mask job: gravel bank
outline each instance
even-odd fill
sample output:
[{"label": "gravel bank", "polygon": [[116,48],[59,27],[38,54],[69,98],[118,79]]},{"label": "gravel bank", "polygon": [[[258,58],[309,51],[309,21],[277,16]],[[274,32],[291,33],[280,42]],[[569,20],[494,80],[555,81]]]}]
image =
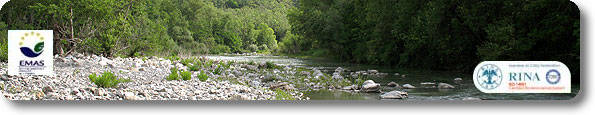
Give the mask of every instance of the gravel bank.
[{"label": "gravel bank", "polygon": [[[62,57],[55,56],[54,69],[56,76],[7,76],[7,64],[4,62],[0,63],[1,68],[0,73],[1,76],[0,85],[2,96],[10,100],[279,100],[279,91],[273,89],[280,89],[292,99],[303,100],[302,93],[292,88],[292,84],[287,84],[279,83],[283,86],[280,86],[276,83],[261,83],[264,76],[261,73],[269,70],[259,69],[257,64],[252,65],[239,63],[234,63],[221,73],[215,74],[209,71],[218,66],[203,67],[198,71],[192,72],[192,79],[187,81],[177,80],[167,81],[165,78],[171,73],[170,69],[176,67],[182,70],[188,70],[188,67],[178,61],[172,61],[167,59],[155,57],[141,58],[109,58],[93,55],[74,54]],[[99,74],[106,71],[110,71],[120,78],[128,78],[133,82],[122,83],[116,88],[99,88],[89,80],[88,75],[95,73]],[[209,79],[205,81],[201,81],[195,76],[202,71],[207,72]],[[228,62],[216,61],[209,60],[215,63],[226,63]]]}]

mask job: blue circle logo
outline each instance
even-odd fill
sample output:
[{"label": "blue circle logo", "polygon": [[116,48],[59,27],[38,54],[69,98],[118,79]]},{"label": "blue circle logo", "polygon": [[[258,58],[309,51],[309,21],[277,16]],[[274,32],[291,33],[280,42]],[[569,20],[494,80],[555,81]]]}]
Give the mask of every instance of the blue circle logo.
[{"label": "blue circle logo", "polygon": [[560,81],[561,77],[560,73],[556,70],[554,69],[549,70],[546,74],[546,81],[550,84],[556,84]]},{"label": "blue circle logo", "polygon": [[487,64],[480,67],[479,71],[476,76],[477,80],[475,82],[484,89],[491,90],[497,88],[501,83],[503,78],[502,73],[499,67],[493,64]]}]

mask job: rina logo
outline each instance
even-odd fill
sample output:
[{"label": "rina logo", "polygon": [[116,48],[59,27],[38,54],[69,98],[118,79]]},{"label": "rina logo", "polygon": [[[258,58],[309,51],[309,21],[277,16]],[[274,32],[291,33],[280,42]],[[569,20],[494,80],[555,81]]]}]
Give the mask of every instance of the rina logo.
[{"label": "rina logo", "polygon": [[475,74],[477,80],[475,82],[482,88],[487,90],[491,90],[497,88],[501,83],[503,78],[501,69],[497,66],[493,64],[487,64],[480,67],[478,72]]},{"label": "rina logo", "polygon": [[[19,48],[22,54],[28,57],[33,58],[37,57],[43,53],[44,45],[44,37],[39,33],[32,32],[28,33],[25,33],[20,37]],[[34,39],[32,40],[36,42],[30,43],[26,43],[25,40],[27,39]]]}]

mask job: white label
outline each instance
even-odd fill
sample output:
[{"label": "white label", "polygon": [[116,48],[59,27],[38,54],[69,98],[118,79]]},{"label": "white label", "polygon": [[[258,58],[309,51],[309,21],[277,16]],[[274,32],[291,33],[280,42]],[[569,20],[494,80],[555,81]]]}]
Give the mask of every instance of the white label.
[{"label": "white label", "polygon": [[53,75],[53,30],[8,30],[8,75]]},{"label": "white label", "polygon": [[571,75],[567,66],[561,62],[553,61],[486,61],[479,64],[475,69],[473,74],[473,78],[476,88],[485,93],[571,93]]}]

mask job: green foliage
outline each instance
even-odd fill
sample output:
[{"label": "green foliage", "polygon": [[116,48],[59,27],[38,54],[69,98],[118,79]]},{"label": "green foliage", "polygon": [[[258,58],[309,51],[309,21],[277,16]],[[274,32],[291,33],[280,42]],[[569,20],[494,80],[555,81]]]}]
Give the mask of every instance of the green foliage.
[{"label": "green foliage", "polygon": [[192,71],[199,71],[200,69],[200,65],[196,63],[197,64],[194,64],[190,66],[189,65],[189,70]]},{"label": "green foliage", "polygon": [[580,37],[577,33],[580,29],[580,16],[578,8],[572,2],[565,0],[533,0],[529,1],[509,0],[458,0],[454,1],[444,0],[335,0],[329,1],[309,0],[301,0],[298,7],[289,10],[288,17],[292,26],[292,33],[288,34],[280,44],[282,52],[293,54],[305,51],[325,49],[332,56],[345,61],[382,65],[412,67],[426,69],[469,71],[478,63],[487,60],[557,60],[569,65],[576,65],[570,67],[577,75],[580,67],[579,52],[576,52]]},{"label": "green foliage", "polygon": [[194,62],[194,59],[183,59],[179,62],[181,63],[185,66],[189,66],[190,64]]},{"label": "green foliage", "polygon": [[191,72],[187,71],[182,71],[181,70],[180,75],[182,78],[182,80],[188,81],[186,80],[191,80],[192,74]]},{"label": "green foliage", "polygon": [[200,72],[200,74],[199,72],[197,76],[199,80],[204,82],[209,78],[205,72]]},{"label": "green foliage", "polygon": [[98,76],[94,73],[88,76],[88,77],[91,81],[92,82],[99,87],[108,88],[112,88],[116,87],[121,83],[127,82],[131,82],[131,80],[129,79],[120,79],[112,73],[107,71],[100,76]]},{"label": "green foliage", "polygon": [[222,73],[223,69],[221,66],[218,66],[211,72],[216,75],[220,75]]},{"label": "green foliage", "polygon": [[8,37],[7,33],[8,29],[6,24],[5,23],[0,21],[0,62],[6,62],[7,60],[8,55],[7,54],[8,52],[7,35]]},{"label": "green foliage", "polygon": [[166,77],[166,80],[170,81],[173,80],[180,80],[178,73],[178,69],[174,67],[174,69],[173,67],[170,71],[172,72]]},{"label": "green foliage", "polygon": [[282,69],[282,67],[277,65],[270,61],[268,61],[265,63],[266,67],[266,68],[271,69]]},{"label": "green foliage", "polygon": [[280,89],[276,89],[275,91],[274,89],[275,95],[275,99],[278,100],[296,100],[291,94],[285,91]]},{"label": "green foliage", "polygon": [[37,1],[22,1],[10,1],[5,4],[0,11],[0,22],[6,22],[10,29],[47,29],[54,30],[57,37],[55,42],[56,52],[60,54],[73,51],[86,52],[108,56],[129,57],[137,57],[151,55],[169,56],[181,53],[188,54],[224,53],[254,51],[252,46],[249,50],[249,45],[267,45],[269,51],[275,50],[277,41],[285,37],[291,27],[285,15],[287,10],[293,8],[296,1],[292,0],[273,0],[257,1],[235,0],[186,0],[182,1],[154,0],[121,1],[115,0],[88,0],[66,1],[55,0]]}]

